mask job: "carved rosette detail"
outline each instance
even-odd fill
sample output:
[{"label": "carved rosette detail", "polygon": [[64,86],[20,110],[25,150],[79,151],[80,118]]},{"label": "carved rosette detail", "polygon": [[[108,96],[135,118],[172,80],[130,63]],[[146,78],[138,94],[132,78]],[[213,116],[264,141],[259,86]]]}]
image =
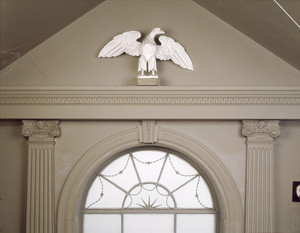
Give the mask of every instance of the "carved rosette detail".
[{"label": "carved rosette detail", "polygon": [[59,121],[52,121],[40,120],[36,121],[24,120],[23,119],[22,132],[25,137],[44,138],[54,138],[60,135],[60,130],[58,125],[59,123]]},{"label": "carved rosette detail", "polygon": [[260,137],[260,138],[268,136],[272,138],[278,137],[280,134],[280,130],[279,121],[277,120],[246,120],[244,121],[243,122],[242,135],[248,137],[246,138],[256,137]]}]

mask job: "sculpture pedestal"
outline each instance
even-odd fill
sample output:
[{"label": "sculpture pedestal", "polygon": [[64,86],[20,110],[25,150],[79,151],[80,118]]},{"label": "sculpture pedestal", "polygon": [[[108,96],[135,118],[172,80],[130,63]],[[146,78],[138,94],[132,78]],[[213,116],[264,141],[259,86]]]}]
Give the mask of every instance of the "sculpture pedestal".
[{"label": "sculpture pedestal", "polygon": [[160,80],[157,78],[137,78],[137,85],[140,86],[159,86],[160,84]]}]

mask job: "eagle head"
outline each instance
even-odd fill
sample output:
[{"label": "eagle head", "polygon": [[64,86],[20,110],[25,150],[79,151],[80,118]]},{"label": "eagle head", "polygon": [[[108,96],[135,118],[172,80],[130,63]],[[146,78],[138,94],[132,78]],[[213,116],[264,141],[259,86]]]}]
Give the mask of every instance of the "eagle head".
[{"label": "eagle head", "polygon": [[160,34],[165,34],[165,32],[159,28],[154,28],[153,30],[152,28],[151,34],[157,35]]}]

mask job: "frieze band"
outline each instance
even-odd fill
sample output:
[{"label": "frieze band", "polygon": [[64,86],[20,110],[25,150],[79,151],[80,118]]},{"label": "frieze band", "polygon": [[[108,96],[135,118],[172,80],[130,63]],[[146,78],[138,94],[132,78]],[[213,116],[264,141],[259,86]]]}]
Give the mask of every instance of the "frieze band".
[{"label": "frieze band", "polygon": [[98,104],[102,105],[115,104],[130,104],[128,105],[137,104],[172,104],[170,105],[179,104],[201,105],[210,104],[222,105],[235,104],[241,104],[248,105],[257,104],[262,105],[269,104],[274,105],[278,104],[291,105],[300,105],[300,97],[277,98],[277,97],[234,97],[167,97],[102,97],[38,97],[0,97],[0,105],[12,105],[21,104],[25,105],[28,104],[32,105],[39,104]]}]

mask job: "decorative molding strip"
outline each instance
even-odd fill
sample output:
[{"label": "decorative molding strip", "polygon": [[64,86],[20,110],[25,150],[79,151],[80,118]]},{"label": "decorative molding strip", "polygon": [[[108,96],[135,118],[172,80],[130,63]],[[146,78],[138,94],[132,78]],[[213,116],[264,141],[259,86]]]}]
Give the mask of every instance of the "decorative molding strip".
[{"label": "decorative molding strip", "polygon": [[0,105],[23,105],[56,104],[60,105],[85,104],[108,105],[131,104],[129,105],[148,104],[153,104],[184,105],[203,105],[207,104],[224,105],[241,105],[239,104],[248,105],[267,105],[275,105],[279,104],[286,105],[300,105],[300,97],[233,97],[229,97],[225,96],[221,97],[142,97],[144,96],[138,97],[88,97],[82,96],[84,97],[0,97]]},{"label": "decorative molding strip", "polygon": [[156,126],[156,121],[152,120],[143,120],[141,126],[138,126],[139,140],[141,143],[148,144],[153,144],[157,142],[158,140],[158,126]]},{"label": "decorative molding strip", "polygon": [[33,105],[38,104],[101,104],[105,105],[114,104],[186,104],[194,105],[205,104],[258,104],[283,104],[300,105],[300,87],[296,86],[273,87],[271,86],[244,86],[224,87],[222,86],[208,87],[154,87],[78,87],[17,87],[10,86],[4,87],[0,87],[0,105],[31,104]]},{"label": "decorative molding strip", "polygon": [[[145,120],[150,119],[265,119],[283,119],[296,120],[300,119],[300,87],[215,87],[166,87],[160,86],[152,87],[148,86],[128,87],[47,87],[0,87],[0,118],[3,119],[141,119]],[[180,107],[183,111],[177,112]]]},{"label": "decorative molding strip", "polygon": [[300,120],[283,120],[285,121],[280,121],[280,125],[283,126],[300,126]]},{"label": "decorative molding strip", "polygon": [[19,120],[0,120],[0,126],[19,126],[20,128],[21,124],[21,121]]}]

